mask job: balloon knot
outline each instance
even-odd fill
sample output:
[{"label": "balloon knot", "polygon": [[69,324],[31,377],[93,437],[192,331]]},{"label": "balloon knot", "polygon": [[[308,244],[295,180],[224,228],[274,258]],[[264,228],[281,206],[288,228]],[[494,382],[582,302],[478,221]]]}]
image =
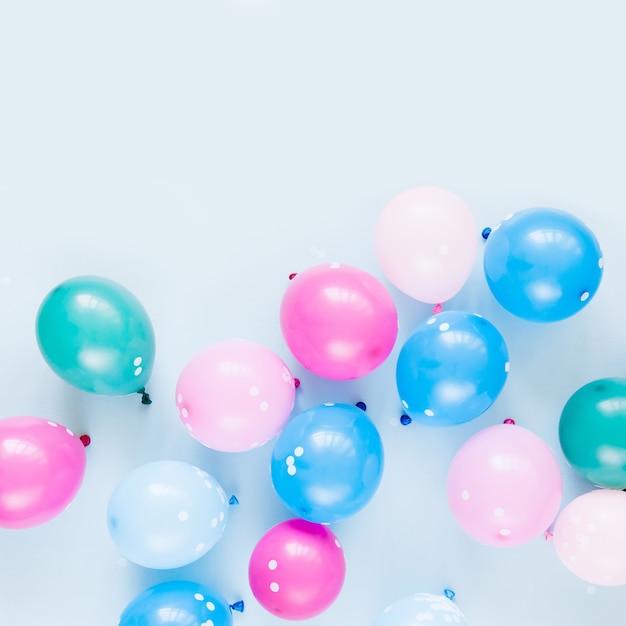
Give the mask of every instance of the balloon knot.
[{"label": "balloon knot", "polygon": [[289,274],[289,280],[293,280],[297,275],[297,273],[293,273]]},{"label": "balloon knot", "polygon": [[362,411],[366,411],[367,407],[365,403],[361,401],[358,401],[355,406],[362,410]]},{"label": "balloon knot", "polygon": [[242,613],[244,612],[244,603],[243,599],[229,605],[230,610],[232,611],[236,611]]},{"label": "balloon knot", "polygon": [[483,238],[483,239],[487,240],[492,231],[493,230],[489,227],[487,227],[483,229],[481,234]]},{"label": "balloon knot", "polygon": [[505,424],[515,425],[515,421],[511,418],[508,418],[503,421],[504,425]]},{"label": "balloon knot", "polygon": [[453,600],[454,599],[456,594],[455,593],[453,590],[449,589],[444,589],[443,593],[449,600]]},{"label": "balloon knot", "polygon": [[294,386],[297,390],[300,387],[301,383],[301,382],[298,378],[293,378]]},{"label": "balloon knot", "polygon": [[548,530],[546,530],[545,534],[545,538],[546,542],[550,541],[553,537],[553,535],[552,531]]},{"label": "balloon knot", "polygon": [[90,445],[91,441],[90,435],[84,434],[79,437],[79,438],[84,447],[88,447]]},{"label": "balloon knot", "polygon": [[442,307],[441,303],[439,303],[435,305],[432,311],[433,314],[437,314],[442,312]]},{"label": "balloon knot", "polygon": [[239,504],[239,500],[238,499],[235,495],[231,495],[230,499],[229,500],[229,505],[234,506]]},{"label": "balloon knot", "polygon": [[145,405],[149,405],[153,403],[149,395],[145,390],[145,388],[142,388],[136,392],[141,395],[141,403]]},{"label": "balloon knot", "polygon": [[409,424],[413,421],[411,417],[405,414],[403,414],[400,418],[400,420],[401,424],[406,426],[407,425]]}]

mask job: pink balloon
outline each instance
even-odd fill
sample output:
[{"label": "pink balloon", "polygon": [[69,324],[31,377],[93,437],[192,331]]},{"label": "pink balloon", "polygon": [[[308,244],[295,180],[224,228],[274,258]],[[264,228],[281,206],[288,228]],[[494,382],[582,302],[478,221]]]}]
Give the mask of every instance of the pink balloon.
[{"label": "pink balloon", "polygon": [[180,419],[189,433],[204,445],[215,450],[230,452],[246,451],[261,445],[278,434],[290,416],[295,401],[295,386],[293,376],[283,361],[273,352],[261,345],[243,340],[228,340],[211,345],[194,356],[180,374],[176,389],[176,398]]},{"label": "pink balloon", "polygon": [[424,186],[407,190],[393,198],[382,211],[375,229],[375,250],[380,265],[384,273],[397,288],[418,301],[435,304],[445,302],[457,294],[467,281],[474,263],[478,240],[476,223],[466,204],[456,195],[442,188]]},{"label": "pink balloon", "polygon": [[530,541],[545,532],[558,513],[562,496],[562,479],[558,463],[552,451],[542,439],[530,431],[514,424],[500,424],[483,429],[468,439],[457,452],[450,465],[447,481],[447,496],[452,513],[460,527],[470,536],[482,543],[498,547],[516,546]]},{"label": "pink balloon", "polygon": [[58,423],[37,417],[17,416],[0,420],[0,527],[12,529],[29,528],[46,522],[63,511],[78,492],[83,479],[86,463],[86,455],[83,443],[72,431]]},{"label": "pink balloon", "polygon": [[307,369],[323,377],[336,380],[347,380],[361,377],[371,372],[384,362],[393,348],[398,332],[398,319],[395,304],[385,287],[375,278],[366,272],[355,267],[335,263],[315,266],[295,275],[283,296],[280,312],[280,324],[285,341],[295,358]]},{"label": "pink balloon", "polygon": [[341,591],[345,576],[345,559],[340,543],[329,527],[299,519],[293,519],[275,525],[258,542],[252,553],[249,564],[249,583],[254,596],[267,611],[283,619],[294,620],[308,619],[325,611],[335,600]]},{"label": "pink balloon", "polygon": [[573,574],[586,581],[597,585],[610,586],[626,585],[626,493],[620,490],[599,489],[577,497],[564,508],[556,519],[553,532],[554,545],[558,557]]}]

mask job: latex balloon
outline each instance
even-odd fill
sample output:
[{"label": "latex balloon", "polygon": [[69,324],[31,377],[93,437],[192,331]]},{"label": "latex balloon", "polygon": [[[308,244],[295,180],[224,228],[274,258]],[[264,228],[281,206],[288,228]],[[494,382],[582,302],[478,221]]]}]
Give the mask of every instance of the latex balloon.
[{"label": "latex balloon", "polygon": [[250,587],[255,597],[266,611],[286,620],[300,620],[315,617],[329,608],[339,595],[345,579],[345,561],[342,547],[334,534],[328,527],[299,519],[294,519],[279,523],[266,532],[256,545],[251,555],[248,570]]},{"label": "latex balloon", "polygon": [[375,248],[378,261],[385,275],[398,289],[418,301],[435,304],[445,302],[457,294],[465,284],[473,268],[478,240],[478,235],[475,220],[465,202],[454,193],[438,187],[424,186],[407,190],[393,198],[382,211],[375,228]]},{"label": "latex balloon", "polygon": [[146,311],[134,295],[124,287],[109,279],[93,276],[81,276],[64,281],[48,294],[41,305],[37,314],[36,329],[38,344],[43,357],[54,372],[68,383],[84,391],[104,395],[123,395],[143,391],[153,368],[155,349],[154,331]]},{"label": "latex balloon", "polygon": [[626,379],[616,378],[604,378],[587,384],[576,391],[567,402],[562,411],[559,424],[559,439],[565,457],[575,470],[582,476],[598,486],[622,489],[626,487]]},{"label": "latex balloon", "polygon": [[367,504],[376,492],[382,476],[384,457],[382,441],[374,424],[360,408],[345,404],[327,404],[317,406],[303,412],[291,419],[280,434],[274,446],[271,463],[271,475],[274,488],[282,501],[296,516],[312,522],[331,523],[353,515]]},{"label": "latex balloon", "polygon": [[400,599],[387,606],[377,617],[372,626],[414,626],[423,623],[433,626],[468,626],[468,622],[454,602],[444,595],[438,595],[430,593],[415,593]]},{"label": "latex balloon", "polygon": [[479,542],[496,547],[508,547],[524,544],[544,534],[558,513],[562,495],[562,480],[559,465],[553,453],[544,441],[532,432],[514,424],[500,424],[485,428],[468,439],[456,453],[450,465],[447,480],[447,493],[449,505],[454,518],[464,532]]},{"label": "latex balloon", "polygon": [[185,367],[179,377],[176,388],[176,400],[180,418],[189,434],[207,447],[224,452],[241,452],[260,446],[278,434],[290,416],[295,398],[294,378],[285,363],[273,352],[261,345],[244,340],[228,340],[211,345],[194,356]]},{"label": "latex balloon", "polygon": [[553,542],[557,555],[562,562],[573,574],[590,583],[603,586],[613,586],[626,585],[626,535],[623,530],[626,526],[626,493],[618,490],[599,489],[577,497],[564,508],[556,519],[553,532]]},{"label": "latex balloon", "polygon": [[86,456],[83,443],[70,429],[54,421],[28,416],[15,416],[0,420],[0,527],[10,529],[21,529],[40,525],[61,513],[74,499],[82,483],[86,465]]},{"label": "latex balloon", "polygon": [[575,314],[590,302],[599,287],[603,271],[603,257],[595,235],[581,220],[564,211],[551,208],[531,208],[516,212],[503,220],[489,234],[484,250],[483,266],[488,285],[494,296],[503,307],[516,316],[534,322],[550,322],[562,320]]},{"label": "latex balloon", "polygon": [[386,289],[377,279],[361,269],[347,265],[332,263],[315,266],[297,274],[290,283],[283,296],[280,311],[280,323],[283,336],[291,352],[302,365],[315,374],[329,379],[338,380],[356,379],[372,372],[386,360],[394,346],[398,330],[398,321],[395,303]]},{"label": "latex balloon", "polygon": [[200,468],[181,461],[164,460],[145,464],[134,469],[115,487],[109,499],[107,511],[107,520],[110,536],[121,553],[132,562],[148,568],[165,569],[180,567],[193,562],[205,555],[222,536],[228,517],[228,502],[224,492],[217,480]]},{"label": "latex balloon", "polygon": [[137,595],[125,608],[120,618],[118,626],[229,626],[233,623],[230,606],[221,596],[206,586],[195,582],[183,580],[173,580],[154,585]]},{"label": "latex balloon", "polygon": [[396,366],[396,383],[401,402],[407,414],[416,421],[431,426],[447,426],[460,424],[476,418],[488,409],[499,395],[507,379],[509,368],[509,358],[507,346],[499,331],[487,320],[479,315],[460,311],[448,311],[433,315],[419,324],[400,350]]}]

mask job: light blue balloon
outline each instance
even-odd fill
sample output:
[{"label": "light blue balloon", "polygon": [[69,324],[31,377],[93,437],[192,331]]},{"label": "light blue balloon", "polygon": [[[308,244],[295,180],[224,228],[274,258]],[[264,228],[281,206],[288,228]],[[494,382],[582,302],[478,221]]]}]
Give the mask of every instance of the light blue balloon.
[{"label": "light blue balloon", "polygon": [[550,322],[562,320],[575,314],[590,302],[599,287],[603,272],[603,257],[595,236],[581,220],[561,210],[549,208],[532,208],[519,211],[499,223],[489,234],[484,250],[483,265],[487,283],[496,300],[507,310],[518,317],[535,322]]},{"label": "light blue balloon", "polygon": [[227,522],[229,505],[224,491],[217,480],[200,468],[184,462],[167,460],[149,463],[135,468],[115,487],[108,502],[107,521],[110,536],[121,553],[132,562],[148,568],[161,569],[177,568],[193,562],[205,555],[221,537]]},{"label": "light blue balloon", "polygon": [[119,626],[231,626],[232,622],[231,608],[221,596],[204,585],[189,581],[170,581],[155,585],[147,589],[134,598],[125,608],[120,618]]},{"label": "light blue balloon", "polygon": [[280,433],[275,443],[271,463],[271,475],[274,488],[280,499],[297,516],[313,523],[331,523],[353,515],[368,503],[376,491],[381,479],[384,461],[382,440],[374,424],[364,411],[354,406],[345,404],[324,404],[309,409],[291,418]]},{"label": "light blue balloon", "polygon": [[468,622],[454,602],[444,595],[437,595],[429,593],[416,593],[400,599],[385,608],[374,621],[373,626],[420,626],[424,624],[431,626],[468,626]]},{"label": "light blue balloon", "polygon": [[401,348],[396,365],[396,380],[398,393],[405,411],[414,421],[431,426],[451,426],[467,422],[476,418],[489,408],[501,392],[508,376],[509,364],[508,350],[502,335],[488,320],[476,314],[462,311],[446,311],[432,316],[420,323]]}]

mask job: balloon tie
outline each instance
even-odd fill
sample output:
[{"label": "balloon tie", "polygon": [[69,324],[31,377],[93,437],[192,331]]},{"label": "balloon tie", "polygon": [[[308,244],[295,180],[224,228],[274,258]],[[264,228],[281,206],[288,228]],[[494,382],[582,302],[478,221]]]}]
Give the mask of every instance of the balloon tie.
[{"label": "balloon tie", "polygon": [[442,312],[442,307],[441,303],[437,303],[434,307],[432,311],[432,314],[437,314]]},{"label": "balloon tie", "polygon": [[90,435],[84,434],[79,437],[79,438],[84,447],[88,447],[90,445],[91,441]]},{"label": "balloon tie", "polygon": [[361,401],[360,401],[356,403],[355,406],[363,411],[366,411],[367,407],[365,403]]},{"label": "balloon tie", "polygon": [[231,495],[231,496],[228,502],[230,506],[235,506],[239,504],[239,500],[238,499],[235,495]]},{"label": "balloon tie", "polygon": [[453,590],[449,589],[444,589],[443,593],[449,600],[453,600],[454,599],[456,594],[455,593]]},{"label": "balloon tie", "polygon": [[300,387],[301,383],[301,381],[297,378],[294,377],[293,380],[295,389],[297,389]]},{"label": "balloon tie", "polygon": [[297,275],[297,273],[293,273],[289,274],[289,280],[293,280]]},{"label": "balloon tie", "polygon": [[242,613],[244,612],[244,603],[243,599],[229,605],[230,610],[232,611],[236,611]]},{"label": "balloon tie", "polygon": [[549,542],[553,537],[553,532],[548,529],[545,533],[545,538],[546,542]]},{"label": "balloon tie", "polygon": [[413,421],[411,417],[405,414],[403,414],[400,418],[400,420],[401,424],[405,426],[409,424]]},{"label": "balloon tie", "polygon": [[487,240],[492,231],[493,230],[489,227],[487,227],[483,229],[481,234],[483,238],[483,239]]},{"label": "balloon tie", "polygon": [[508,418],[503,421],[504,424],[515,425],[515,421],[511,418]]},{"label": "balloon tie", "polygon": [[141,388],[141,389],[136,392],[141,395],[141,403],[145,405],[149,405],[153,402],[152,401],[148,393],[146,392],[144,387]]}]

